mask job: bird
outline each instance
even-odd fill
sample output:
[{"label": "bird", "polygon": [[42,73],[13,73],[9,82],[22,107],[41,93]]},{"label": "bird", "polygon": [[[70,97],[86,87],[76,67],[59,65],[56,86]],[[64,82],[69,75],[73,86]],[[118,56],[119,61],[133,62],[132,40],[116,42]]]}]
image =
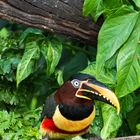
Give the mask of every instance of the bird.
[{"label": "bird", "polygon": [[109,104],[116,108],[117,113],[121,112],[120,111],[120,106],[119,101],[114,92],[109,89],[106,85],[99,81],[93,76],[85,73],[79,73],[72,75],[58,90],[49,96],[47,98],[43,107],[43,110],[41,115],[41,119],[40,130],[43,135],[48,137],[48,139],[61,139],[70,138],[87,133],[90,125],[94,119],[95,117],[95,105],[96,107],[95,100],[96,100]]}]

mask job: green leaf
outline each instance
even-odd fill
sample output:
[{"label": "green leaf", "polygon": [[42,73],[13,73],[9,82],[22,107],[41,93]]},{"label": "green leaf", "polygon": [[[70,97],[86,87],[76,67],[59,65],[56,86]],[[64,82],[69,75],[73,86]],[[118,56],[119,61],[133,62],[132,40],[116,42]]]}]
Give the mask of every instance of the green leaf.
[{"label": "green leaf", "polygon": [[113,69],[116,69],[116,61],[118,54],[118,50],[111,58],[106,61],[105,66],[106,69],[111,69],[109,70]]},{"label": "green leaf", "polygon": [[1,72],[0,73],[4,75],[5,74],[10,72],[11,68],[11,62],[9,60],[5,60],[5,62],[2,58],[0,61],[0,66]]},{"label": "green leaf", "polygon": [[96,63],[95,62],[91,62],[85,69],[80,72],[85,73],[92,75],[96,77]]},{"label": "green leaf", "polygon": [[116,110],[111,106],[107,104],[105,104],[102,106],[102,110],[103,122],[104,123],[103,127],[101,131],[101,138],[106,140],[107,139],[111,137],[115,137],[115,136],[117,132],[117,131],[121,125],[122,123],[121,117],[118,115],[117,114]]},{"label": "green leaf", "polygon": [[41,35],[42,37],[42,31],[38,29],[32,28],[28,28],[21,34],[20,39],[20,44],[22,44],[25,39],[30,35],[33,34],[37,35]]},{"label": "green leaf", "polygon": [[20,101],[20,99],[23,99],[17,95],[15,94],[17,93],[13,93],[9,90],[11,89],[6,88],[8,89],[4,89],[0,90],[0,102],[2,102],[2,101],[8,104],[13,105],[17,105]]},{"label": "green leaf", "polygon": [[95,105],[96,107],[96,112],[95,116],[96,114],[95,118],[90,126],[89,132],[93,134],[95,134],[95,136],[99,136],[100,137],[101,130],[103,126],[103,122],[101,110],[101,105],[99,101],[96,101]]},{"label": "green leaf", "polygon": [[64,83],[63,78],[63,71],[62,70],[58,70],[55,72],[56,78],[57,76],[57,81],[60,86]]},{"label": "green leaf", "polygon": [[16,118],[20,115],[15,115],[14,112],[7,113],[9,112],[5,111],[0,111],[0,126],[1,124],[0,131],[0,135],[1,137],[1,132],[6,130],[7,129],[8,129],[12,126],[10,125],[14,125],[16,123],[17,119]]},{"label": "green leaf", "polygon": [[132,96],[130,95],[128,95],[124,97],[121,99],[121,112],[123,113],[127,113],[131,111],[134,107],[134,100]]},{"label": "green leaf", "polygon": [[71,139],[65,139],[68,140],[86,140],[88,139],[84,139],[79,136],[77,136]]},{"label": "green leaf", "polygon": [[10,112],[4,111],[0,111],[0,126],[1,124],[0,131],[0,136],[1,138],[6,140],[10,140],[12,139],[17,140],[21,139],[30,140],[32,139],[37,140],[41,138],[41,136],[38,129],[37,124],[39,119],[39,115],[37,114],[40,114],[41,108],[38,108],[34,110],[29,112],[22,111],[22,114],[19,110],[16,113],[11,111]]},{"label": "green leaf", "polygon": [[18,64],[16,76],[17,84],[18,87],[19,83],[29,76],[34,70],[34,68],[35,60],[39,58],[40,52],[39,48],[36,42],[31,42],[26,44],[26,48],[24,54],[20,63]]},{"label": "green leaf", "polygon": [[93,21],[97,21],[97,20],[99,17],[104,11],[103,0],[84,0],[83,13],[83,15],[88,16],[86,15],[90,15],[88,14],[92,15],[93,19],[95,20]]},{"label": "green leaf", "polygon": [[132,0],[136,5],[136,6],[140,8],[140,0]]},{"label": "green leaf", "polygon": [[[115,87],[116,81],[116,77],[115,76],[116,74],[114,70],[105,70],[107,71],[102,71],[100,77],[98,77],[98,80],[106,84],[112,88],[113,87]],[[80,72],[90,74],[96,77],[96,63],[95,62],[91,62],[83,71]]]},{"label": "green leaf", "polygon": [[62,51],[62,45],[59,40],[55,39],[50,40],[52,41],[48,41],[48,44],[47,44],[43,46],[42,45],[41,51],[43,54],[47,63],[47,75],[49,76],[54,72],[57,65],[60,59]]},{"label": "green leaf", "polygon": [[138,88],[139,86],[140,88],[140,42],[139,44],[140,38],[140,15],[139,17],[136,24],[134,29],[126,43],[123,46],[120,50],[119,55],[118,53],[117,64],[117,77],[118,81],[116,89],[116,93],[117,93],[119,97],[122,97],[132,92]]},{"label": "green leaf", "polygon": [[127,0],[108,0],[110,1],[106,0],[102,0],[104,1],[104,5],[107,10],[110,10],[108,9],[112,10],[116,9],[116,10],[124,4],[127,3],[125,1]]},{"label": "green leaf", "polygon": [[5,130],[9,128],[10,126],[10,120],[9,115],[7,111],[0,111],[0,126],[1,124],[0,132],[2,132],[2,130]]},{"label": "green leaf", "polygon": [[8,39],[9,33],[9,32],[6,28],[2,28],[0,31],[0,38],[6,39],[7,37]]},{"label": "green leaf", "polygon": [[136,127],[137,129],[137,135],[140,135],[140,123],[139,124],[138,123]]},{"label": "green leaf", "polygon": [[13,69],[18,65],[19,61],[19,59],[15,57],[8,57],[10,58],[2,59],[0,61],[0,69],[1,69],[0,73],[4,75],[4,74],[9,73],[10,73],[11,69]]},{"label": "green leaf", "polygon": [[[92,11],[93,10],[94,0],[84,0],[83,9],[83,13],[85,16],[89,15]],[[97,0],[97,1],[98,1],[99,0]]]},{"label": "green leaf", "polygon": [[134,27],[138,17],[138,12],[133,11],[133,10],[126,6],[124,6],[120,8],[115,14],[110,17],[106,19],[99,33],[98,44],[97,58],[96,62],[97,70],[96,68],[97,73],[97,77],[100,77],[100,74],[103,69],[104,69],[105,63],[108,60],[114,55],[117,51],[126,41],[129,37]]}]

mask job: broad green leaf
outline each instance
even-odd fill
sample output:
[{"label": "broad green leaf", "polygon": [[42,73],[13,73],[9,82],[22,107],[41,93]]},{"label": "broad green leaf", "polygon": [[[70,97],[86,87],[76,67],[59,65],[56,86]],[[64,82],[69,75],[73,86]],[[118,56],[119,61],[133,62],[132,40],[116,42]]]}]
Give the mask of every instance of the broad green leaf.
[{"label": "broad green leaf", "polygon": [[84,0],[83,14],[86,16],[90,14],[90,16],[91,14],[94,20],[94,21],[98,21],[97,20],[99,17],[104,11],[103,0]]},{"label": "broad green leaf", "polygon": [[111,15],[115,13],[119,8],[125,4],[124,0],[103,0],[104,10],[104,18],[106,18]]},{"label": "broad green leaf", "polygon": [[85,69],[80,72],[90,74],[96,77],[96,63],[95,62],[91,62]]},{"label": "broad green leaf", "polygon": [[104,83],[110,87],[110,88],[114,88],[116,85],[116,71],[113,69],[109,70],[108,68],[107,70],[101,71],[100,76],[101,77],[97,77],[98,80]]},{"label": "broad green leaf", "polygon": [[41,35],[42,37],[42,31],[38,29],[32,28],[28,28],[21,34],[20,39],[20,44],[23,43],[23,42],[28,36],[32,34],[33,36],[33,34],[37,35]]},{"label": "broad green leaf", "polygon": [[35,60],[39,58],[39,53],[40,55],[39,48],[36,42],[31,42],[26,44],[26,48],[23,56],[20,63],[18,64],[16,76],[17,85],[18,87],[19,83],[29,76],[34,70],[34,68]]},{"label": "broad green leaf", "polygon": [[102,0],[104,1],[104,5],[105,9],[104,16],[106,19],[109,15],[110,16],[116,12],[119,8],[125,6],[126,5],[131,7],[131,5],[129,1],[130,0]]},{"label": "broad green leaf", "polygon": [[117,114],[116,110],[112,107],[110,105],[104,104],[102,107],[103,124],[103,127],[101,131],[101,138],[105,140],[111,137],[115,137],[117,131],[121,125],[122,123],[121,117],[118,115]]},{"label": "broad green leaf", "polygon": [[122,113],[127,113],[131,111],[134,107],[134,100],[132,96],[130,95],[128,95],[124,97],[121,99],[121,109]]},{"label": "broad green leaf", "polygon": [[136,5],[136,6],[140,8],[140,0],[132,0]]},{"label": "broad green leaf", "polygon": [[[83,13],[85,16],[89,15],[92,11],[93,10],[94,0],[84,0],[83,9]],[[97,0],[97,1],[98,1],[99,0]]]},{"label": "broad green leaf", "polygon": [[97,77],[100,77],[100,74],[103,69],[104,69],[105,63],[108,60],[114,55],[117,51],[126,41],[129,37],[133,29],[138,17],[138,12],[133,11],[133,10],[126,6],[124,6],[120,8],[115,14],[110,17],[106,19],[99,33],[98,44],[97,59],[96,64],[97,70],[96,68],[97,73]]},{"label": "broad green leaf", "polygon": [[112,57],[105,62],[105,68],[110,69],[116,69],[116,61],[118,54],[118,50]]},{"label": "broad green leaf", "polygon": [[[116,74],[114,70],[105,70],[107,71],[102,71],[100,77],[99,76],[98,80],[106,84],[112,88],[113,87],[115,87],[116,79],[116,75],[115,77]],[[94,62],[92,62],[82,71],[81,72],[85,73],[90,74],[96,77],[96,63]]]},{"label": "broad green leaf", "polygon": [[116,9],[120,7],[127,2],[124,2],[127,0],[102,0],[104,1],[104,5],[106,9],[110,9],[111,10],[115,9],[118,10]]},{"label": "broad green leaf", "polygon": [[50,40],[52,41],[48,41],[48,44],[44,45],[41,49],[41,51],[43,54],[47,63],[47,75],[49,76],[54,72],[57,65],[60,59],[62,51],[62,45],[59,40],[55,39]]},{"label": "broad green leaf", "polygon": [[120,50],[118,55],[117,62],[117,83],[116,92],[120,98],[132,92],[138,88],[139,86],[140,88],[140,42],[139,44],[140,38],[140,14],[134,29],[126,43],[123,46]]}]

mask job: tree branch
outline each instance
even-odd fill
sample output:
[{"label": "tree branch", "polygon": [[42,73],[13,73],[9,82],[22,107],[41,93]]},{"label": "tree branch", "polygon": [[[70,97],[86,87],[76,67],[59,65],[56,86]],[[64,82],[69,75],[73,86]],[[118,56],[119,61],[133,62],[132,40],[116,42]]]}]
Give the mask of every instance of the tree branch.
[{"label": "tree branch", "polygon": [[0,0],[0,16],[1,18],[20,23],[30,26],[39,28],[44,29],[50,32],[54,32],[60,34],[61,34],[72,37],[72,38],[80,40],[84,42],[92,44],[96,44],[98,32],[100,28],[100,25],[98,24],[93,23],[93,22],[90,18],[82,16],[82,8],[83,0]]}]

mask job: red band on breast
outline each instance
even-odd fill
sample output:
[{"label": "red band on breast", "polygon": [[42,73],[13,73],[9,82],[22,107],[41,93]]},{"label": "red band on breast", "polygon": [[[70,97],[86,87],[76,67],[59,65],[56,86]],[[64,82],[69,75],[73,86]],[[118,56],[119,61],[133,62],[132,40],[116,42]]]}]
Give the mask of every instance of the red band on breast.
[{"label": "red band on breast", "polygon": [[60,129],[56,127],[52,119],[44,118],[41,124],[42,129],[51,131],[52,132],[56,132],[66,134],[75,134],[80,133],[86,131],[89,127],[89,126],[85,128],[80,131],[75,131],[71,132],[63,130]]}]

